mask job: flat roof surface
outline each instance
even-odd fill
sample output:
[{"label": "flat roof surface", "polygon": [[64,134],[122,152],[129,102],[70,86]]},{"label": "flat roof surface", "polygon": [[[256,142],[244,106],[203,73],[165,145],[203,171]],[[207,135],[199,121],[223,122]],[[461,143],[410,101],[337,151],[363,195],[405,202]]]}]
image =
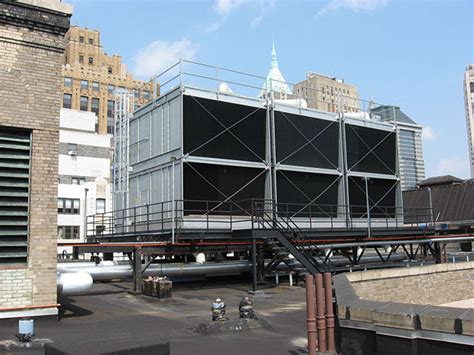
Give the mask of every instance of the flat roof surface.
[{"label": "flat roof surface", "polygon": [[[227,305],[227,315],[232,319],[238,319],[238,306],[240,299],[250,288],[250,280],[232,277],[204,282],[174,284],[173,300],[161,300],[127,293],[131,288],[131,282],[111,283],[96,283],[87,295],[64,297],[59,302],[65,306],[66,312],[60,321],[42,319],[36,318],[35,323],[36,339],[47,338],[54,340],[56,348],[78,354],[88,354],[114,351],[141,346],[170,342],[171,354],[306,354],[306,318],[305,289],[300,287],[278,286],[264,290],[266,297],[253,297],[255,314],[270,322],[271,328],[221,334],[205,335],[195,334],[192,330],[203,322],[208,322],[211,317],[210,308],[214,298],[221,297]],[[1,320],[0,325],[0,340],[13,339],[17,331],[17,320]]]}]

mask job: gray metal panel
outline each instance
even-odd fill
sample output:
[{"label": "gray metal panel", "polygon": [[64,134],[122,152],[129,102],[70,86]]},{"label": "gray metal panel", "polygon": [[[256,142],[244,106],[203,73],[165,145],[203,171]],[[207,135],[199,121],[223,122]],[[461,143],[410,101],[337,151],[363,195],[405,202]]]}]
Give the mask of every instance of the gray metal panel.
[{"label": "gray metal panel", "polygon": [[130,164],[134,165],[133,164],[138,162],[139,160],[138,150],[139,132],[139,120],[135,120],[130,122]]},{"label": "gray metal panel", "polygon": [[150,121],[151,115],[146,113],[139,121],[139,140],[137,144],[138,146],[138,161],[142,161],[148,159],[150,156]]},{"label": "gray metal panel", "polygon": [[156,156],[162,154],[163,150],[162,143],[163,145],[163,129],[162,125],[163,125],[162,113],[163,109],[162,106],[157,106],[151,113],[152,117],[151,122],[151,142],[152,140],[151,149],[151,156]]}]

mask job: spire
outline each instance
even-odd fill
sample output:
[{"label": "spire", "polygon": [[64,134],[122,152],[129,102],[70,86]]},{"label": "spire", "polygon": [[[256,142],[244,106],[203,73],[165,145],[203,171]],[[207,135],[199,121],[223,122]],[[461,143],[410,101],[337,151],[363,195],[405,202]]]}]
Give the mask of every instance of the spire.
[{"label": "spire", "polygon": [[271,68],[278,68],[277,54],[276,53],[274,42],[272,42],[272,55]]},{"label": "spire", "polygon": [[274,92],[277,98],[281,98],[291,93],[290,89],[278,67],[278,62],[274,43],[272,40],[272,55],[271,66],[262,89],[260,92],[259,97],[264,97],[270,92]]}]

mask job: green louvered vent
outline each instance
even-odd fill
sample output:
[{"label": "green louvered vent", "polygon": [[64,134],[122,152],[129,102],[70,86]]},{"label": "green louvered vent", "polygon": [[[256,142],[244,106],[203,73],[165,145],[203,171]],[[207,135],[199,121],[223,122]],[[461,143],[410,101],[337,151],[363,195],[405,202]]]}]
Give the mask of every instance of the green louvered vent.
[{"label": "green louvered vent", "polygon": [[27,259],[29,192],[30,160],[30,154],[31,132],[27,131],[8,129],[0,126],[0,264],[11,263],[25,263]]}]

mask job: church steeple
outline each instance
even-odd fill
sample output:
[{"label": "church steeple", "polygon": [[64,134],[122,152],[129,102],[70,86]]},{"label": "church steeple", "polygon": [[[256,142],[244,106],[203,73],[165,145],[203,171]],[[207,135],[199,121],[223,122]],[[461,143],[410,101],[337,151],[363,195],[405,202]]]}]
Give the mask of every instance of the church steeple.
[{"label": "church steeple", "polygon": [[286,98],[288,94],[291,95],[291,91],[283,76],[278,67],[278,63],[276,51],[275,46],[273,41],[272,44],[272,51],[271,66],[262,89],[259,95],[260,98],[265,97],[268,93],[273,92],[275,97],[278,99]]},{"label": "church steeple", "polygon": [[278,68],[277,54],[276,53],[274,42],[272,44],[272,55],[271,68]]}]

